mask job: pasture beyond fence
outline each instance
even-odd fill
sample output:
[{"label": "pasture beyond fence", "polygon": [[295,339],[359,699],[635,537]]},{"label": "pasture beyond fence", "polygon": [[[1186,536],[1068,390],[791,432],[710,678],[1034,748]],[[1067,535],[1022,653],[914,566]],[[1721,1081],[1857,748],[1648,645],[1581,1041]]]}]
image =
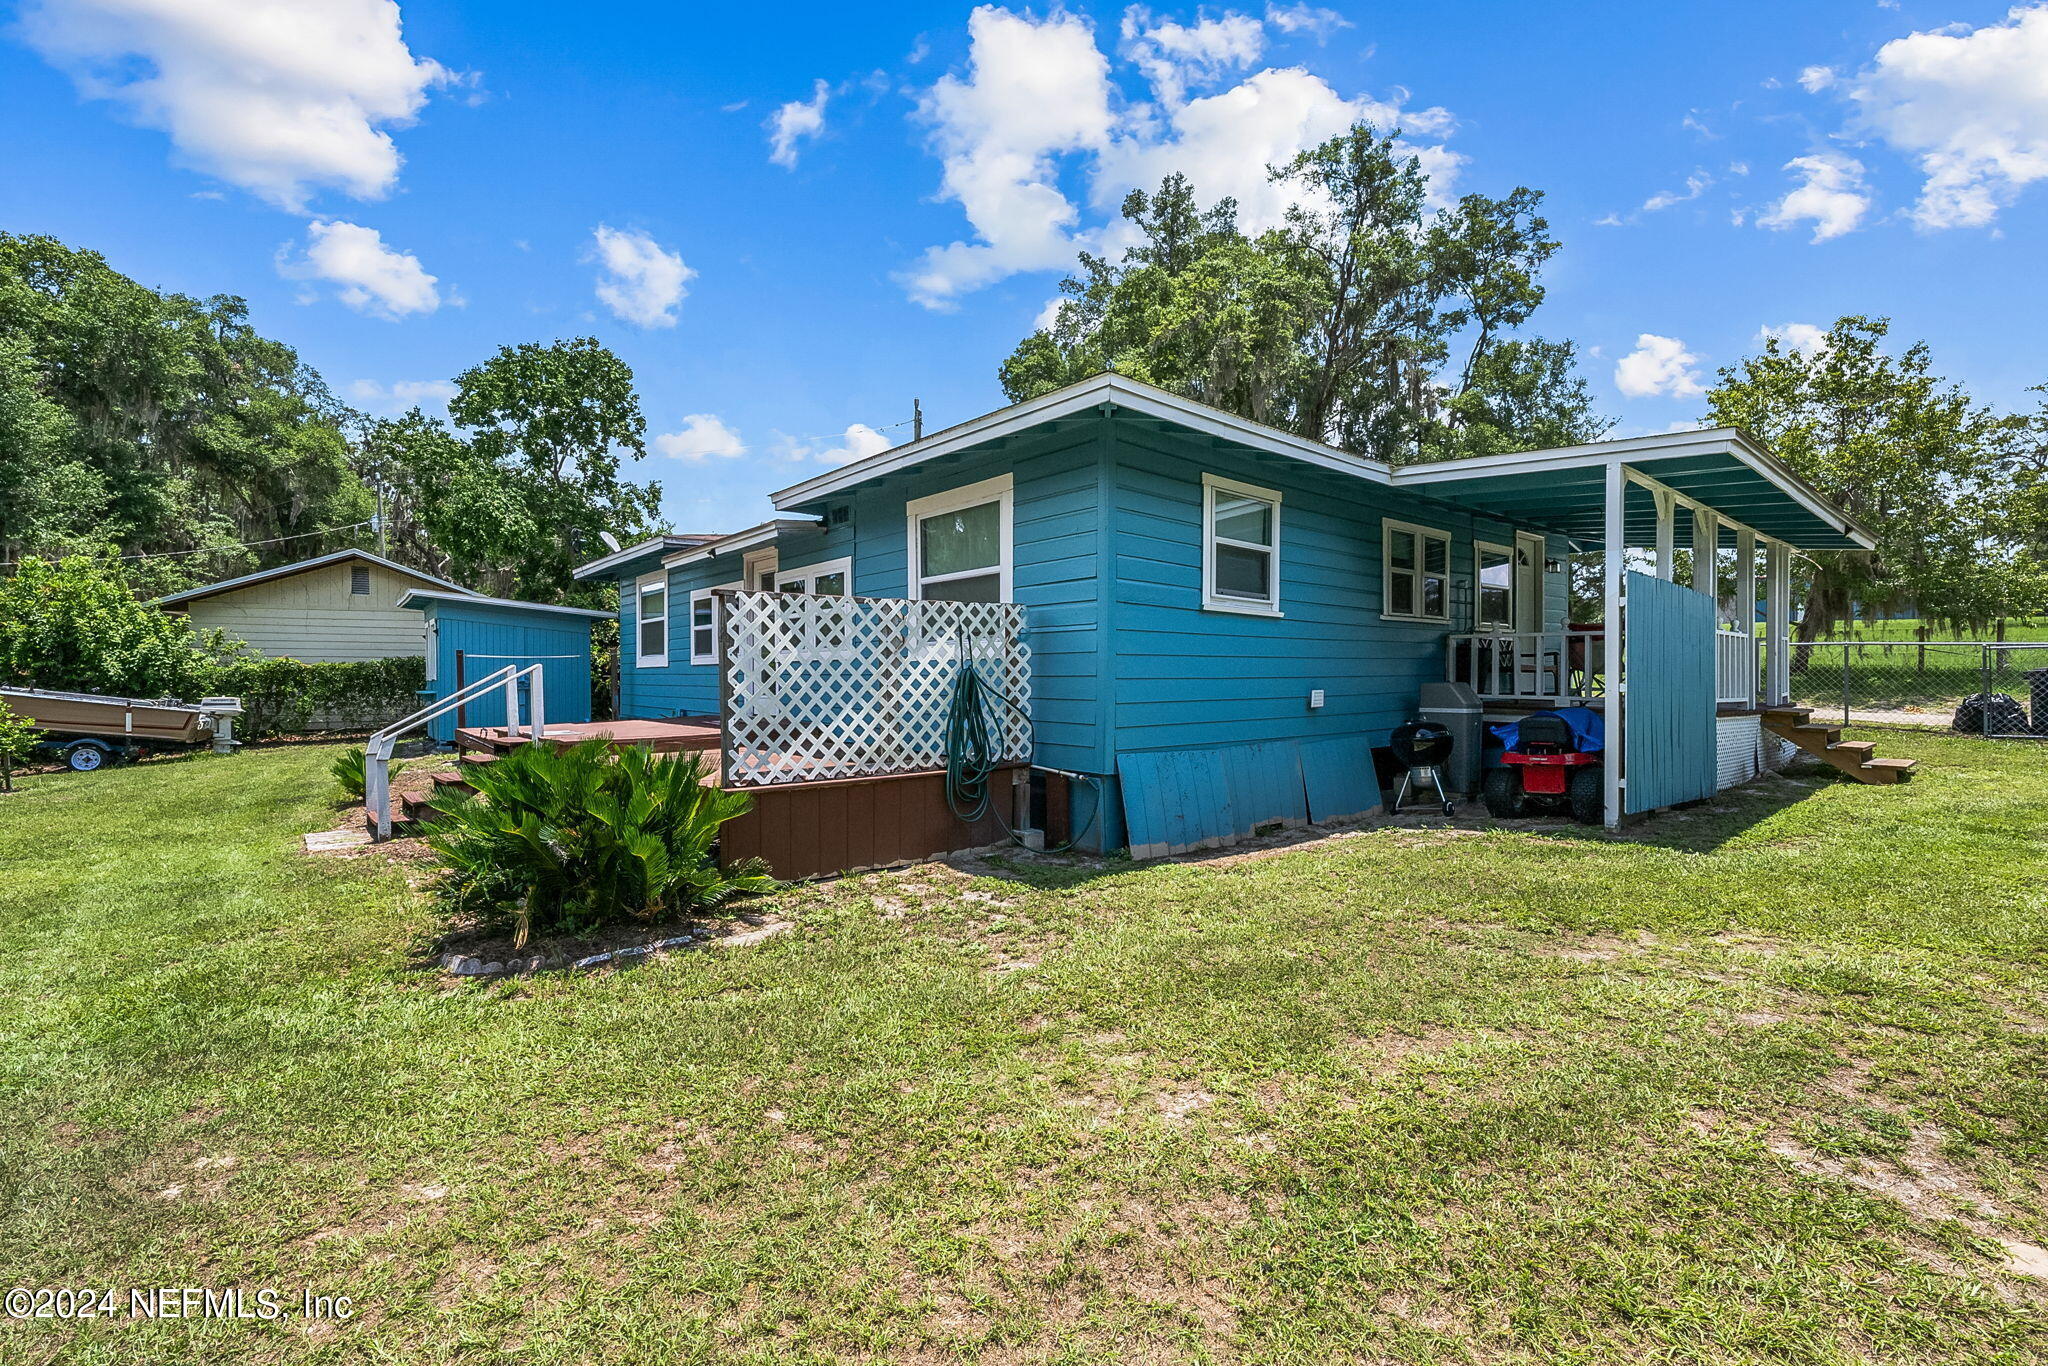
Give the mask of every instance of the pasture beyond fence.
[{"label": "pasture beyond fence", "polygon": [[2048,739],[2048,643],[1817,641],[1793,644],[1791,651],[1791,693],[1794,703],[1815,709],[1815,719],[1862,725],[1951,726],[1962,716],[1962,729],[1996,738]]}]

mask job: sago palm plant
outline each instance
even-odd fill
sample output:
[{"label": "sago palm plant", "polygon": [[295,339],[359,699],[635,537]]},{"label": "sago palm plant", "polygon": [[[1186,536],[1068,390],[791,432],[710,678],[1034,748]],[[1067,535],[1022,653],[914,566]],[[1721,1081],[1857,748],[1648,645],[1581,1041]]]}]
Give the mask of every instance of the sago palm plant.
[{"label": "sago palm plant", "polygon": [[[367,765],[365,748],[353,747],[342,752],[330,767],[330,772],[335,779],[344,800],[361,802],[366,796]],[[388,776],[395,777],[407,766],[406,761],[388,761]]]},{"label": "sago palm plant", "polygon": [[473,795],[444,789],[432,803],[440,817],[427,826],[426,839],[449,869],[444,891],[461,908],[510,920],[520,947],[534,931],[578,933],[625,917],[646,920],[714,907],[736,895],[771,890],[775,885],[757,860],[721,870],[713,853],[722,823],[750,809],[751,798],[708,785],[699,756],[658,756],[634,747],[614,753],[601,737],[561,750],[533,743],[472,771]]}]

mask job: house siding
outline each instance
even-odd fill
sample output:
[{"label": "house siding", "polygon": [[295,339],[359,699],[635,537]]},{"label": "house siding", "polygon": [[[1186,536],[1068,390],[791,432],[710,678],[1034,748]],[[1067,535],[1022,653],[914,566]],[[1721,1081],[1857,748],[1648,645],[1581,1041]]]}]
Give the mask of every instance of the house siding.
[{"label": "house siding", "polygon": [[[1112,642],[1116,688],[1112,744],[1118,754],[1357,735],[1383,746],[1392,728],[1413,715],[1422,683],[1443,678],[1446,634],[1474,630],[1474,538],[1513,544],[1513,525],[1336,473],[1131,422],[1119,424],[1110,508],[1115,544]],[[1280,492],[1280,618],[1245,615],[1202,608],[1203,473],[1250,482]],[[1450,623],[1414,623],[1383,620],[1381,534],[1383,517],[1440,529],[1451,535]],[[1543,625],[1554,630],[1562,620],[1566,595],[1563,574],[1545,577]],[[1309,692],[1324,689],[1325,706],[1311,710]]]},{"label": "house siding", "polygon": [[[422,654],[426,648],[421,613],[395,605],[412,588],[446,589],[446,584],[396,572],[380,565],[346,561],[322,566],[194,601],[183,610],[196,631],[220,630],[270,658],[288,657],[308,662],[355,662]],[[350,593],[352,570],[367,567],[371,591],[365,596]]]},{"label": "house siding", "polygon": [[[410,614],[423,625],[432,620],[436,645],[435,677],[427,692],[437,698],[510,665],[540,664],[544,693],[544,720],[560,724],[591,720],[591,628],[595,619],[491,605],[432,600]],[[495,691],[460,708],[461,724],[468,727],[503,726],[507,718],[502,693]],[[452,711],[428,723],[429,736],[443,743],[452,742],[458,715]]]}]

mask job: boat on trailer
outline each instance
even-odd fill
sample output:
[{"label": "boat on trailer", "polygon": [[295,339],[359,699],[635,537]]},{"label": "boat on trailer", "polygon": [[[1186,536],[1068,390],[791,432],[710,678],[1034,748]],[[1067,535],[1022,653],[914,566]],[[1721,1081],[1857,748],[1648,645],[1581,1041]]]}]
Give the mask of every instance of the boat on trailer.
[{"label": "boat on trailer", "polygon": [[180,750],[213,739],[219,718],[240,713],[239,699],[211,698],[195,703],[172,699],[141,699],[52,690],[0,687],[0,702],[45,733],[41,748],[62,758],[72,769],[83,772],[99,768],[111,758],[134,758],[152,750]]}]

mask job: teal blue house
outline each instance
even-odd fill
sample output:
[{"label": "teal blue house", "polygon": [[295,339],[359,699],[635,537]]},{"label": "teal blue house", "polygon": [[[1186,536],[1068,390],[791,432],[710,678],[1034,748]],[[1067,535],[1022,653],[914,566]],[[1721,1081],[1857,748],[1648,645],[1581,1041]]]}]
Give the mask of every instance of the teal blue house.
[{"label": "teal blue house", "polygon": [[[621,717],[717,716],[719,711],[719,589],[1012,602],[1027,608],[1036,766],[1078,776],[1076,820],[1094,846],[1140,850],[1224,841],[1265,822],[1367,812],[1381,801],[1374,754],[1416,709],[1425,682],[1463,681],[1500,715],[1567,703],[1605,706],[1615,735],[1625,668],[1645,692],[1683,675],[1688,699],[1670,734],[1610,761],[1609,819],[1631,814],[1626,773],[1664,805],[1713,792],[1722,712],[1755,714],[1784,697],[1776,666],[1760,676],[1753,634],[1741,653],[1723,638],[1711,571],[1733,570],[1736,602],[1756,602],[1759,548],[1783,655],[1791,550],[1868,547],[1869,537],[1741,433],[1723,429],[1398,468],[1281,431],[1110,373],[799,482],[772,495],[778,518],[727,536],[658,537],[582,567],[578,577],[616,580],[620,589]],[[1644,577],[1672,581],[1676,549],[1702,549],[1687,623],[1650,633],[1672,657],[1627,659],[1625,565],[1610,555],[1604,613],[1589,623],[1568,620],[1570,557],[1611,543],[1646,547]]]}]

